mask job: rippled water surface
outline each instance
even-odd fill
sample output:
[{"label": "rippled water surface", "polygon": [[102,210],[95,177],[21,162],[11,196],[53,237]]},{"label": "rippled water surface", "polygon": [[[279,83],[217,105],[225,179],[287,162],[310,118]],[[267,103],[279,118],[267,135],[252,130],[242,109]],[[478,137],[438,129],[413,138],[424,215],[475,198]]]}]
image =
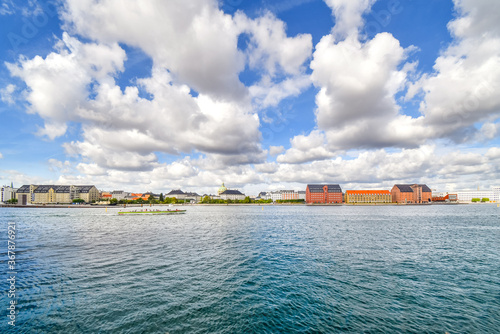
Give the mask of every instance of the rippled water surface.
[{"label": "rippled water surface", "polygon": [[[115,209],[0,209],[2,287],[0,333],[330,333],[500,333],[500,209],[495,205],[467,205],[453,206],[428,206],[350,207],[259,206],[188,206],[186,215],[170,216],[118,216]],[[18,311],[15,330],[7,324],[7,229],[8,221],[16,224],[17,303]]]}]

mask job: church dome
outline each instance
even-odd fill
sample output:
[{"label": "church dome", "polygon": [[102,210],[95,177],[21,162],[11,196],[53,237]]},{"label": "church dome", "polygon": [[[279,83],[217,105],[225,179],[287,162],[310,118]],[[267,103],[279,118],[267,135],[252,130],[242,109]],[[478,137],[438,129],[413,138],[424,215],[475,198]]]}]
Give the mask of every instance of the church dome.
[{"label": "church dome", "polygon": [[223,182],[220,188],[219,186],[218,193],[219,195],[228,189],[226,188]]}]

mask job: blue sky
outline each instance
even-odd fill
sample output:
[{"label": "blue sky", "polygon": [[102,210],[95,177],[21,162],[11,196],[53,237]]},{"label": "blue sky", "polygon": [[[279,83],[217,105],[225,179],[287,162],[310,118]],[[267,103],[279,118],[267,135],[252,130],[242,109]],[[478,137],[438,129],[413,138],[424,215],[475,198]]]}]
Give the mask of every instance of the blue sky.
[{"label": "blue sky", "polygon": [[303,189],[307,183],[340,183],[344,189],[390,188],[394,183],[422,182],[439,191],[491,187],[500,177],[500,93],[500,3],[490,0],[375,1],[371,0],[183,1],[129,1],[125,7],[120,1],[8,1],[0,3],[0,42],[0,184],[56,183],[93,184],[104,190],[152,191],[163,192],[176,188],[205,193],[215,192],[221,182],[250,194],[277,189]]}]

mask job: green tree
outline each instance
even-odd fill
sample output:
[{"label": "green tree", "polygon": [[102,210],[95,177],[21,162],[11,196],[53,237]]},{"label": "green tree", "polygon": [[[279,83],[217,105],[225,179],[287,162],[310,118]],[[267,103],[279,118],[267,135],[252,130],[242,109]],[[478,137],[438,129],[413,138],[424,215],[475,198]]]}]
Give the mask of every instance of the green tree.
[{"label": "green tree", "polygon": [[76,200],[75,198],[72,202],[76,204],[80,204],[86,202],[82,199],[78,198]]},{"label": "green tree", "polygon": [[164,202],[164,198],[163,193],[160,193],[159,200],[160,202]]},{"label": "green tree", "polygon": [[109,200],[111,206],[112,205],[116,205],[118,204],[118,200],[115,198],[113,198]]},{"label": "green tree", "polygon": [[16,204],[18,203],[18,199],[14,198],[12,199],[10,199],[5,202],[8,204]]},{"label": "green tree", "polygon": [[249,196],[246,196],[244,200],[243,199],[243,203],[249,204],[247,203],[252,203],[252,201]]},{"label": "green tree", "polygon": [[176,197],[172,197],[174,198],[171,198],[171,203],[176,204],[178,201]]},{"label": "green tree", "polygon": [[488,202],[491,200],[488,198],[482,198],[481,202]]},{"label": "green tree", "polygon": [[472,200],[470,201],[475,202],[480,202],[480,199],[478,198],[472,198]]}]

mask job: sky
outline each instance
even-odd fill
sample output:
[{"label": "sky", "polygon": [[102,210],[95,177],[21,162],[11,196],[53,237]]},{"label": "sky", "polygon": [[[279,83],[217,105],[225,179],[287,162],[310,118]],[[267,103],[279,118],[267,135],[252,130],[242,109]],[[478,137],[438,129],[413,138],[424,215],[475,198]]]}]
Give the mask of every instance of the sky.
[{"label": "sky", "polygon": [[254,0],[168,0],[91,0],[25,1],[3,0],[0,6],[0,184],[94,184],[101,190],[169,192],[172,188],[214,194],[221,183],[250,195],[281,189],[304,190],[309,183],[339,183],[343,189],[390,189],[395,183],[424,183],[436,191],[487,189],[500,183],[500,0]]}]

